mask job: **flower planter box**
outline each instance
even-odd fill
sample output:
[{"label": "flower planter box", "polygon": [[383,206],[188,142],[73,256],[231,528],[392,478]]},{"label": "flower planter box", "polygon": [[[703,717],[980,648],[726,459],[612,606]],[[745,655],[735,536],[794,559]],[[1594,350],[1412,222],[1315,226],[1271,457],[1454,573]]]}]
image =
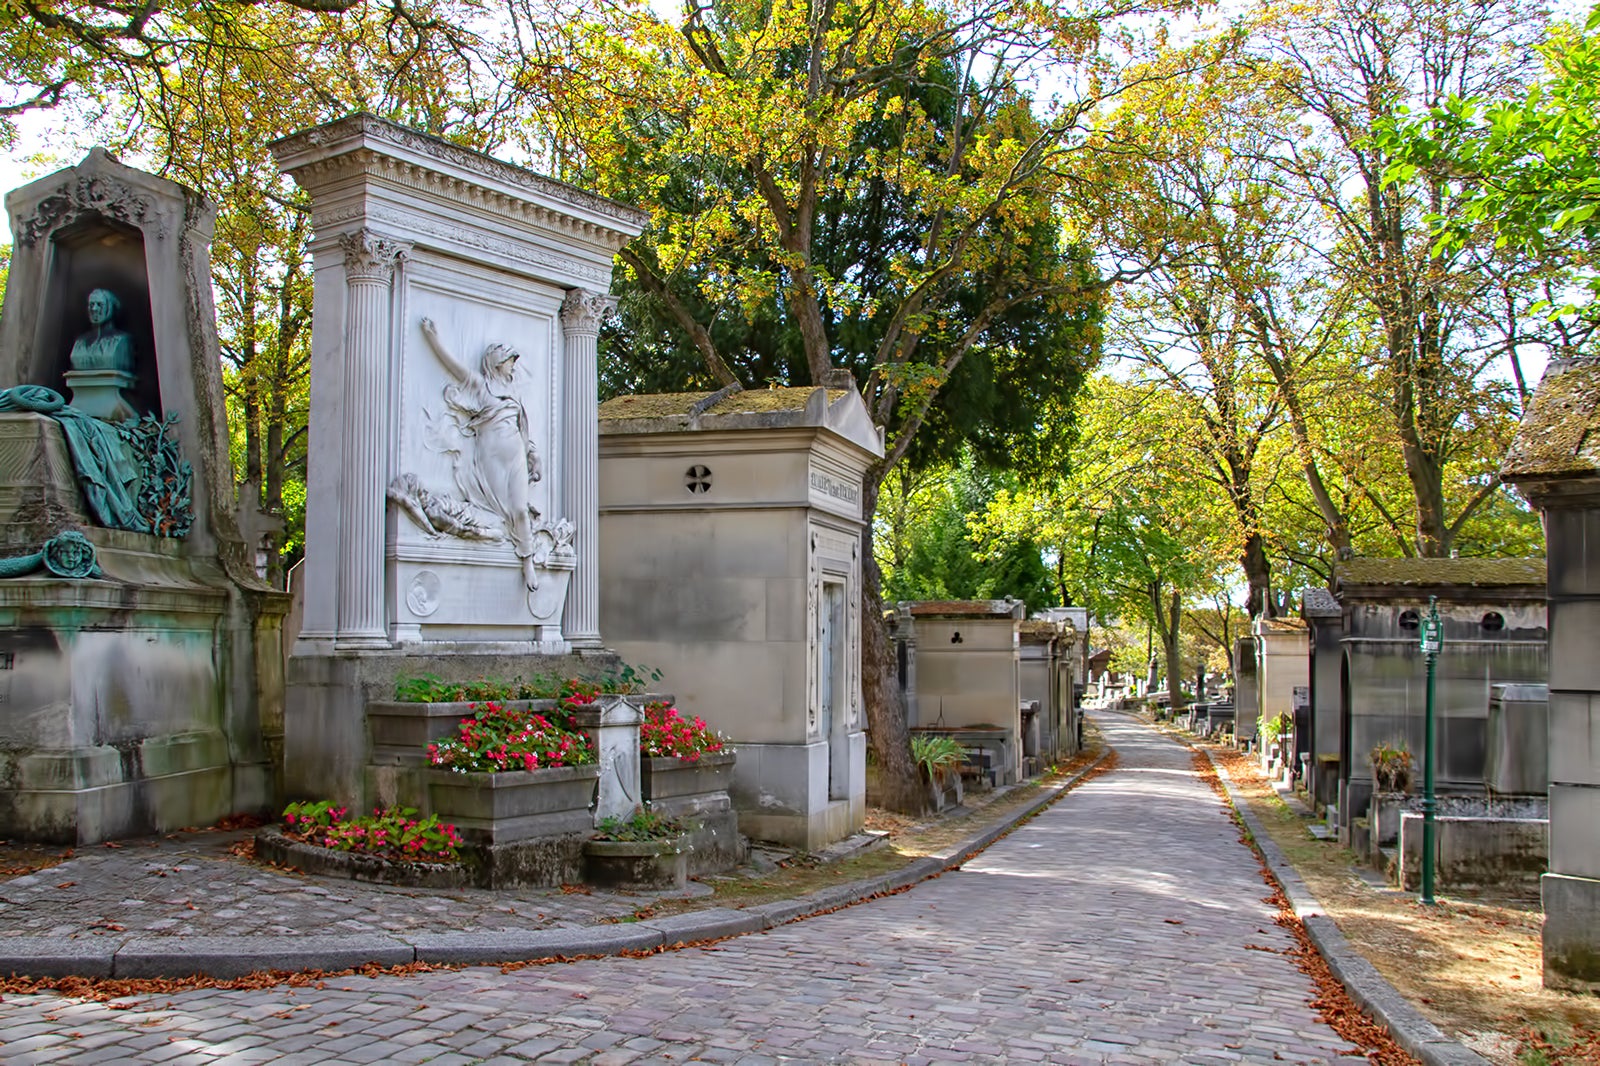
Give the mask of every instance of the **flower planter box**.
[{"label": "flower planter box", "polygon": [[583,845],[584,881],[597,887],[651,891],[681,891],[685,889],[687,878],[687,842],[682,838],[655,841],[612,841],[590,840]]},{"label": "flower planter box", "polygon": [[[388,701],[370,701],[367,706],[367,716],[372,745],[372,762],[379,764],[425,763],[427,745],[458,737],[461,722],[473,715],[479,703],[490,701],[431,703]],[[558,702],[552,699],[494,701],[509,709],[528,710],[547,715],[554,713]]]},{"label": "flower planter box", "polygon": [[641,783],[643,799],[654,808],[677,817],[678,811],[669,808],[673,806],[688,807],[684,802],[719,795],[726,797],[737,755],[732,750],[701,755],[696,761],[673,758],[641,758]]},{"label": "flower planter box", "polygon": [[726,750],[701,756],[695,760],[672,758],[640,758],[641,796],[651,810],[696,826],[685,838],[689,877],[720,872],[736,867],[744,859],[745,849],[728,791],[737,753]]},{"label": "flower planter box", "polygon": [[469,843],[493,845],[586,832],[593,828],[592,810],[600,768],[595,764],[528,771],[482,772],[463,773],[436,769],[427,770],[425,776],[432,813],[455,824]]},{"label": "flower planter box", "polygon": [[400,886],[447,890],[467,887],[471,882],[471,872],[460,863],[397,862],[376,856],[321,847],[287,837],[279,827],[267,827],[257,832],[255,839],[257,858],[263,861],[290,867],[309,874]]}]

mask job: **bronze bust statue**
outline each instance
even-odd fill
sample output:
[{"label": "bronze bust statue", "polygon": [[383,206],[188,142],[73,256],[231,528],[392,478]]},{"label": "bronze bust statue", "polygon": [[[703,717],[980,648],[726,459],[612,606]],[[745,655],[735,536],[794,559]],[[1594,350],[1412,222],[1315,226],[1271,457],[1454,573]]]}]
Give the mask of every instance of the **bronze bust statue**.
[{"label": "bronze bust statue", "polygon": [[96,289],[88,296],[88,313],[92,328],[75,339],[70,355],[70,364],[73,371],[97,371],[112,370],[130,374],[135,370],[133,343],[130,335],[113,324],[121,306],[117,297],[107,289]]}]

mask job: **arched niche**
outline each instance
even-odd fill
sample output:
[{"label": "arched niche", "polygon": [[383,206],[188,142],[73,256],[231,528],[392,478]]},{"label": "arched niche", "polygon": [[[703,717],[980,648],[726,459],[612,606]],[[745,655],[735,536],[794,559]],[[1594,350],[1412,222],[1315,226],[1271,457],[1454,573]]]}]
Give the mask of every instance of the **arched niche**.
[{"label": "arched niche", "polygon": [[35,349],[40,355],[42,376],[38,382],[71,397],[65,378],[74,341],[91,327],[87,311],[88,295],[96,289],[107,289],[116,295],[122,307],[114,323],[133,337],[136,384],[125,394],[138,413],[161,415],[162,407],[144,236],[139,229],[96,212],[88,212],[51,234],[48,276]]}]

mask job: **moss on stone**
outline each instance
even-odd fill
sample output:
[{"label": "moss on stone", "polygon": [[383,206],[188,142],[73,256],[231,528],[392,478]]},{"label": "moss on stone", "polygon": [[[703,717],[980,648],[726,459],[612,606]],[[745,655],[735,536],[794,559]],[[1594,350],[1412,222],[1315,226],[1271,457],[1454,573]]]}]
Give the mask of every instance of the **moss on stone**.
[{"label": "moss on stone", "polygon": [[1439,586],[1483,586],[1544,585],[1546,578],[1546,561],[1542,558],[1354,558],[1337,564],[1335,576],[1341,585]]},{"label": "moss on stone", "polygon": [[1586,356],[1552,362],[1538,387],[1501,470],[1501,477],[1506,480],[1545,477],[1564,477],[1600,474],[1600,357]]},{"label": "moss on stone", "polygon": [[[688,392],[682,393],[630,395],[616,397],[600,405],[598,418],[602,421],[614,421],[658,418],[687,417],[694,405],[712,396],[711,392]],[[732,394],[702,413],[703,417],[767,412],[804,410],[816,386],[793,386],[767,389],[746,390]],[[827,400],[831,404],[845,394],[845,390],[827,390]]]}]

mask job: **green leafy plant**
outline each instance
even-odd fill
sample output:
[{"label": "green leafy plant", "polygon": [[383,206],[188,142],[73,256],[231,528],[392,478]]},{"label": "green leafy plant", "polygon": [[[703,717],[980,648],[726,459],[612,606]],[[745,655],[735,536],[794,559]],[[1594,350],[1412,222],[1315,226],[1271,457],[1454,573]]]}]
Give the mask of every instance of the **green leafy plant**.
[{"label": "green leafy plant", "polygon": [[643,842],[676,839],[693,828],[689,823],[647,809],[637,809],[628,817],[609,816],[600,821],[595,839],[610,841]]},{"label": "green leafy plant", "polygon": [[517,697],[515,687],[507,682],[485,679],[463,682],[446,681],[434,673],[400,679],[396,686],[396,700],[400,702],[429,703],[494,701],[503,701]]},{"label": "green leafy plant", "polygon": [[349,819],[347,809],[327,801],[307,801],[289,804],[284,813],[285,835],[303,842],[335,850],[364,854],[397,862],[451,863],[460,861],[459,848],[464,841],[454,825],[440,822],[435,814],[421,819],[414,808],[398,807],[375,809],[372,815]]},{"label": "green leafy plant", "polygon": [[667,701],[653,701],[646,704],[640,728],[640,753],[642,757],[668,757],[691,761],[699,759],[701,755],[718,752],[725,748],[726,738],[714,731],[701,718],[685,719],[677,708]]},{"label": "green leafy plant", "polygon": [[529,771],[544,768],[579,765],[595,762],[595,755],[588,737],[534,712],[508,709],[497,701],[474,705],[474,714],[460,724],[458,737],[428,746],[430,764],[460,772]]},{"label": "green leafy plant", "polygon": [[1404,793],[1410,790],[1413,762],[1413,757],[1403,742],[1396,745],[1381,743],[1372,748],[1369,754],[1376,788],[1379,792]]},{"label": "green leafy plant", "polygon": [[911,739],[911,747],[913,758],[927,773],[930,779],[937,777],[939,771],[959,767],[966,761],[966,752],[960,742],[953,737],[936,734],[914,734]]},{"label": "green leafy plant", "polygon": [[661,670],[641,665],[624,664],[619,671],[605,679],[607,686],[604,690],[610,693],[627,694],[649,691],[660,679],[662,675]]},{"label": "green leafy plant", "polygon": [[1270,746],[1293,732],[1293,719],[1288,713],[1281,713],[1263,721],[1260,730],[1263,746]]}]

